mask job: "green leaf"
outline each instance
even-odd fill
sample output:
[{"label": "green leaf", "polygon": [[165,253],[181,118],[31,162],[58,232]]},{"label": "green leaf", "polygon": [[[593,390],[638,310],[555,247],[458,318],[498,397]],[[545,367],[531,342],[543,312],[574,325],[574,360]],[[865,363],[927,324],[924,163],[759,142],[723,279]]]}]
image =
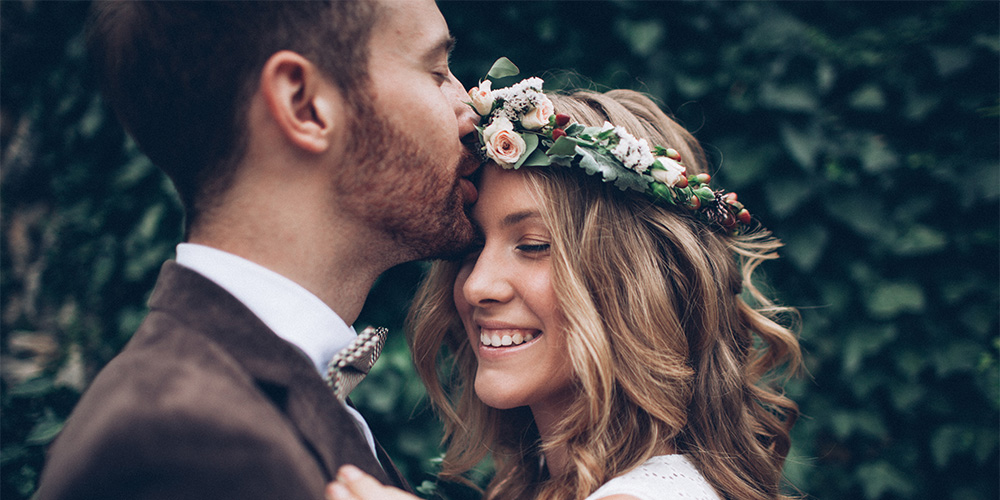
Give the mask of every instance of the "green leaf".
[{"label": "green leaf", "polygon": [[525,151],[513,166],[512,169],[519,169],[536,151],[539,140],[537,134],[526,133],[521,135],[525,143]]},{"label": "green leaf", "polygon": [[885,97],[883,92],[876,84],[868,84],[855,91],[849,98],[849,104],[852,108],[863,111],[877,111],[882,110],[885,106]]},{"label": "green leaf", "polygon": [[877,438],[883,438],[890,433],[877,413],[866,411],[855,411],[841,410],[835,411],[830,415],[830,422],[834,435],[840,440],[845,440],[855,434],[869,436]]},{"label": "green leaf", "polygon": [[47,377],[39,377],[31,379],[16,386],[7,393],[12,396],[27,397],[33,398],[39,397],[52,391],[54,387],[52,379]]},{"label": "green leaf", "polygon": [[857,474],[866,498],[871,499],[877,499],[888,493],[894,493],[903,498],[909,498],[913,491],[914,487],[910,479],[885,459],[874,463],[864,464],[858,467]]},{"label": "green leaf", "polygon": [[566,127],[565,131],[567,135],[575,137],[584,131],[586,127],[578,123],[574,123]]},{"label": "green leaf", "polygon": [[811,86],[799,85],[779,86],[768,83],[761,87],[761,92],[760,96],[762,105],[766,108],[793,112],[810,113],[818,110],[819,104],[813,91]]},{"label": "green leaf", "polygon": [[875,173],[885,171],[898,166],[900,164],[898,155],[889,148],[884,139],[876,135],[872,134],[867,137],[860,149],[859,154],[864,170],[868,172]]},{"label": "green leaf", "polygon": [[799,206],[811,196],[812,192],[811,185],[804,178],[796,176],[783,176],[768,181],[764,186],[769,205],[775,215],[782,218],[787,217],[793,213]]},{"label": "green leaf", "polygon": [[577,154],[576,148],[579,143],[579,141],[569,137],[563,136],[556,140],[547,152],[551,156],[560,156],[571,157]]},{"label": "green leaf", "polygon": [[930,227],[918,224],[911,227],[900,237],[892,248],[896,255],[907,256],[928,255],[942,250],[948,245],[947,234]]},{"label": "green leaf", "polygon": [[498,79],[516,75],[520,73],[518,67],[506,57],[501,57],[495,61],[487,74],[488,78]]},{"label": "green leaf", "polygon": [[923,291],[919,285],[911,282],[901,283],[881,283],[871,292],[866,303],[872,316],[881,319],[889,319],[904,313],[918,313],[922,311],[925,305],[925,299]]},{"label": "green leaf", "polygon": [[831,216],[843,222],[859,234],[870,237],[878,237],[891,226],[885,211],[884,205],[879,197],[858,191],[849,191],[827,201],[827,210]]},{"label": "green leaf", "polygon": [[975,441],[975,434],[969,429],[959,425],[945,425],[934,432],[930,442],[931,451],[936,466],[943,469],[947,466],[953,456],[970,450]]},{"label": "green leaf", "polygon": [[947,77],[966,68],[971,64],[973,57],[972,52],[966,47],[959,47],[938,47],[929,49],[931,55],[939,76],[943,77]]},{"label": "green leaf", "polygon": [[649,182],[646,178],[635,172],[625,169],[614,160],[604,155],[594,155],[589,148],[577,146],[576,150],[580,157],[579,164],[590,175],[600,174],[604,182],[614,182],[615,186],[624,191],[630,189],[643,192],[647,189]]},{"label": "green leaf", "polygon": [[807,130],[803,130],[788,123],[784,123],[781,127],[780,131],[783,143],[786,149],[799,166],[808,171],[814,170],[816,163],[816,157],[820,147],[822,140],[817,129],[811,128]]},{"label": "green leaf", "polygon": [[551,158],[540,148],[536,148],[523,162],[520,166],[539,167],[551,166],[552,162]]},{"label": "green leaf", "polygon": [[813,270],[826,248],[829,237],[829,232],[824,226],[814,224],[803,226],[792,226],[783,232],[783,240],[786,245],[783,252],[801,271],[808,272]]},{"label": "green leaf", "polygon": [[658,19],[639,21],[619,20],[615,27],[619,35],[627,41],[634,54],[644,58],[650,56],[655,49],[659,44],[663,36],[663,27]]},{"label": "green leaf", "polygon": [[896,338],[897,331],[893,325],[886,325],[878,327],[865,325],[847,334],[845,341],[842,362],[842,372],[848,376],[856,374],[859,370],[865,358],[879,352],[887,344]]},{"label": "green leaf", "polygon": [[34,426],[25,440],[25,443],[31,445],[44,445],[50,443],[58,434],[61,430],[64,424],[63,420],[59,419],[49,411],[47,411],[45,417]]}]

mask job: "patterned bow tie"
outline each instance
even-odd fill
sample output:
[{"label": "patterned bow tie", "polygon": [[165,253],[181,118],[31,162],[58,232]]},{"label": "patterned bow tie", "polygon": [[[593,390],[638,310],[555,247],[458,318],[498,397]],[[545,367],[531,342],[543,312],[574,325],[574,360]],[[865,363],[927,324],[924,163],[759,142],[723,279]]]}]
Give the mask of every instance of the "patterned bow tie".
[{"label": "patterned bow tie", "polygon": [[368,327],[363,331],[346,347],[334,355],[328,365],[324,379],[339,400],[344,401],[348,395],[368,373],[380,354],[385,341],[388,330],[383,327],[376,328]]}]

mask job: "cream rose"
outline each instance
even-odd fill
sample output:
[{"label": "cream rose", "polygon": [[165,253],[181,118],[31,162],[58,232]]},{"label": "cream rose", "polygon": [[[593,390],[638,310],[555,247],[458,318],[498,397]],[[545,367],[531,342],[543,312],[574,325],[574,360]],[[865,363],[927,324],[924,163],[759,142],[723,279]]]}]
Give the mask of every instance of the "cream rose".
[{"label": "cream rose", "polygon": [[512,131],[514,127],[512,122],[507,118],[502,116],[494,118],[490,124],[483,130],[483,138],[486,143],[489,143],[492,137],[498,132],[504,130]]},{"label": "cream rose", "polygon": [[469,92],[472,105],[479,115],[484,116],[488,115],[492,110],[494,100],[493,93],[491,89],[491,81],[487,80],[480,83],[478,87],[471,88]]},{"label": "cream rose", "polygon": [[686,168],[675,160],[665,157],[658,157],[657,159],[664,170],[654,169],[650,173],[656,180],[670,187],[684,187],[687,183],[686,172]]},{"label": "cream rose", "polygon": [[526,145],[522,137],[514,131],[509,129],[504,129],[496,132],[487,142],[487,155],[502,167],[507,168],[511,168],[520,158],[525,151]]},{"label": "cream rose", "polygon": [[554,113],[554,108],[553,104],[549,98],[543,94],[538,94],[537,97],[539,102],[534,108],[526,113],[520,120],[521,124],[525,129],[532,130],[539,130],[549,124],[549,119]]}]

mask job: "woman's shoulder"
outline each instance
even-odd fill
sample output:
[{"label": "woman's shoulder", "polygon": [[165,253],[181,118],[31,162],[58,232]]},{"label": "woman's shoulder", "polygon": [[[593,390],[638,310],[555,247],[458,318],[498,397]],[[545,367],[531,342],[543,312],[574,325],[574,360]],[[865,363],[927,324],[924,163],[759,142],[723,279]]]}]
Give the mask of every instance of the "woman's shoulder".
[{"label": "woman's shoulder", "polygon": [[610,498],[623,499],[631,497],[641,500],[657,500],[679,498],[687,500],[720,500],[719,496],[690,460],[685,455],[676,454],[656,456],[651,458],[631,471],[610,480],[589,496],[586,500],[594,500]]}]

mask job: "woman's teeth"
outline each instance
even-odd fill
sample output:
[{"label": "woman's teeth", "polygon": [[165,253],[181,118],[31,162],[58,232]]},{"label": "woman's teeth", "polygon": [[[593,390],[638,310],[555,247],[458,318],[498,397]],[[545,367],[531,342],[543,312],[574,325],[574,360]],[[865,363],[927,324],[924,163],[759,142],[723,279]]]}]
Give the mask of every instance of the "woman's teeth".
[{"label": "woman's teeth", "polygon": [[519,332],[511,334],[487,333],[483,332],[481,335],[481,344],[488,346],[497,347],[519,345],[525,342],[531,341],[535,336],[531,333],[523,334]]}]

